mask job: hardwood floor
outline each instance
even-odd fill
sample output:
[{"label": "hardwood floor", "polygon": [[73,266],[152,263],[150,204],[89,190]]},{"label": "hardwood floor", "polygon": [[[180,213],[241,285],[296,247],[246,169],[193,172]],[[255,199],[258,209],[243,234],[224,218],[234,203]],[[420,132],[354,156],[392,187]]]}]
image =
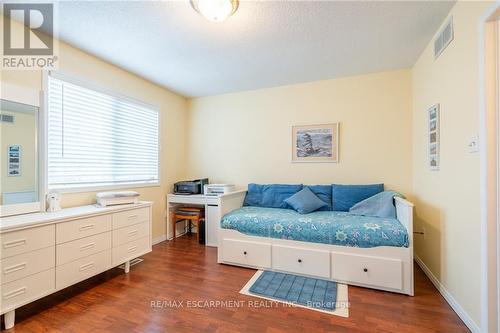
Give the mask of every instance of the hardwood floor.
[{"label": "hardwood floor", "polygon": [[[324,314],[306,309],[285,307],[248,307],[248,301],[258,301],[256,305],[267,305],[259,299],[239,294],[240,290],[255,272],[255,270],[216,264],[216,249],[198,245],[194,236],[184,236],[173,242],[164,242],[154,246],[153,252],[144,257],[145,261],[133,267],[127,276],[119,269],[115,269],[17,310],[15,327],[4,332],[218,332],[400,332],[470,332],[417,266],[415,272],[415,297],[349,286],[350,318],[345,318]],[[239,301],[245,301],[242,307],[218,307],[205,308],[189,306],[188,301],[230,301],[236,306]]]}]

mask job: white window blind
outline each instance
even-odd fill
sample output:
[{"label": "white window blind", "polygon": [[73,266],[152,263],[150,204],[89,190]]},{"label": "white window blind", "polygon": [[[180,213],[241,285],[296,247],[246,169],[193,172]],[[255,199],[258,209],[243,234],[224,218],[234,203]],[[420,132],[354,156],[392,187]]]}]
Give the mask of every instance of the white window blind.
[{"label": "white window blind", "polygon": [[153,107],[128,99],[87,87],[51,73],[48,78],[48,155],[47,180],[49,189],[71,189],[125,185],[155,184],[159,183],[159,112]]}]

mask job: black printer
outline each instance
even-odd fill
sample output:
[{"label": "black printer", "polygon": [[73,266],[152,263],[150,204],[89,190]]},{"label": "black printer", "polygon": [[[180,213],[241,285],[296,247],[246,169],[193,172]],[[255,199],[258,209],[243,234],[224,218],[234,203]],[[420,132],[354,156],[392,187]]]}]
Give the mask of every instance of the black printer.
[{"label": "black printer", "polygon": [[205,179],[199,179],[195,180],[187,181],[176,182],[174,185],[174,194],[192,195],[197,194],[203,194],[204,190],[204,185],[209,183],[209,179],[207,178],[203,178]]}]

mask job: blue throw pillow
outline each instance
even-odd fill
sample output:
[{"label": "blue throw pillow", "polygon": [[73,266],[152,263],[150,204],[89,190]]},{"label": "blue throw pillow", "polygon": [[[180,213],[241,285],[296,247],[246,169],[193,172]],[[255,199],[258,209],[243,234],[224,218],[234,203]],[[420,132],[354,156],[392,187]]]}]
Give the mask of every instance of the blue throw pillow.
[{"label": "blue throw pillow", "polygon": [[317,197],[309,188],[305,187],[305,188],[293,195],[289,198],[284,201],[300,214],[307,214],[317,210],[323,207],[327,206],[327,204]]},{"label": "blue throw pillow", "polygon": [[330,185],[307,185],[309,186],[304,186],[310,189],[317,197],[327,204],[328,205],[317,210],[322,211],[332,211],[332,186]]},{"label": "blue throw pillow", "polygon": [[350,208],[349,211],[351,214],[358,215],[375,217],[386,218],[396,218],[396,208],[394,204],[394,197],[405,197],[398,192],[392,191],[384,191],[357,203]]},{"label": "blue throw pillow", "polygon": [[357,203],[383,191],[384,189],[384,184],[362,185],[344,185],[332,184],[332,205],[334,211],[343,211],[347,212],[353,206]]},{"label": "blue throw pillow", "polygon": [[249,184],[247,193],[244,202],[244,206],[252,206],[272,208],[290,208],[284,200],[285,200],[299,191],[303,188],[302,184],[295,185],[279,184],[271,184],[267,185],[257,184]]}]

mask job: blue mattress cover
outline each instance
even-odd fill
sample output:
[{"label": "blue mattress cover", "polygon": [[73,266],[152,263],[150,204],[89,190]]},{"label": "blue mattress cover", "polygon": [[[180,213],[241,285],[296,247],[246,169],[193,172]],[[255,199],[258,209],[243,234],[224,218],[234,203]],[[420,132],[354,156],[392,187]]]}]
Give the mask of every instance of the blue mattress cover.
[{"label": "blue mattress cover", "polygon": [[221,221],[221,228],[236,230],[247,235],[299,241],[365,248],[382,246],[403,247],[409,246],[407,229],[396,219],[360,216],[351,214],[347,212],[329,211],[318,211],[308,214],[300,214],[291,209],[269,208],[247,206],[233,211],[225,215]]}]

